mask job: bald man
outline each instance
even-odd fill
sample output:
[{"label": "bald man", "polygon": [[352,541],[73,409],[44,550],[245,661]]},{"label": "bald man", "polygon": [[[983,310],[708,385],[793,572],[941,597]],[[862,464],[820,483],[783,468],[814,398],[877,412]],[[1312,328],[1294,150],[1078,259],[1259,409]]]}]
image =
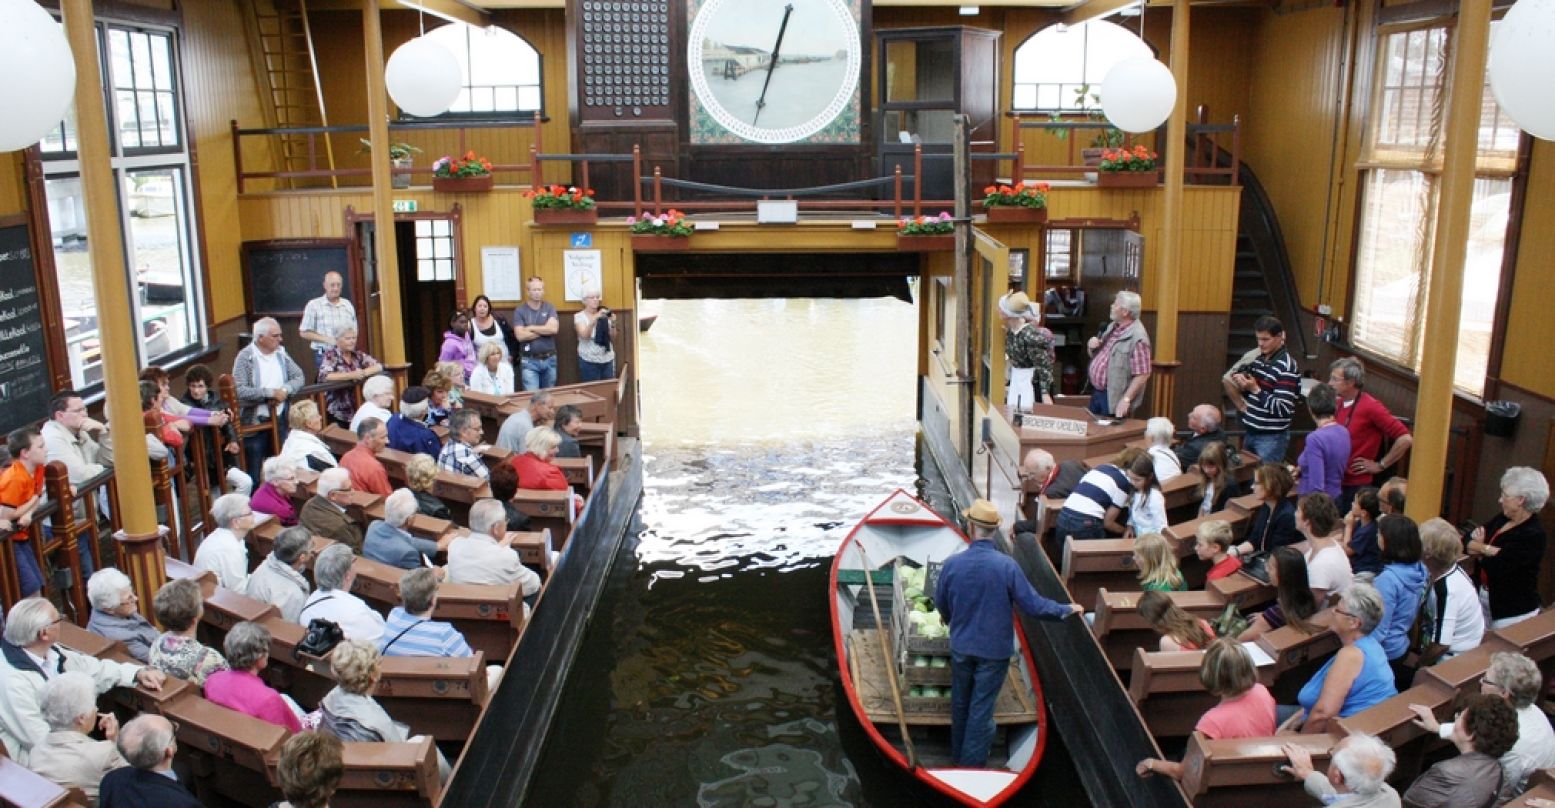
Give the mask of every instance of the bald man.
[{"label": "bald man", "polygon": [[[1034,448],[1025,455],[1018,469],[1018,475],[1024,492],[1033,497],[1050,496],[1067,497],[1087,470],[1084,464],[1078,461],[1067,461],[1057,464],[1052,455],[1045,450]],[[1013,523],[1012,532],[1019,538],[1023,538],[1022,533],[1032,537],[1040,526],[1037,519],[1022,519]]]},{"label": "bald man", "polygon": [[1226,443],[1227,437],[1221,426],[1222,414],[1219,408],[1210,404],[1200,404],[1190,411],[1187,425],[1194,434],[1174,450],[1184,469],[1189,469],[1196,463],[1205,446],[1214,442]]}]

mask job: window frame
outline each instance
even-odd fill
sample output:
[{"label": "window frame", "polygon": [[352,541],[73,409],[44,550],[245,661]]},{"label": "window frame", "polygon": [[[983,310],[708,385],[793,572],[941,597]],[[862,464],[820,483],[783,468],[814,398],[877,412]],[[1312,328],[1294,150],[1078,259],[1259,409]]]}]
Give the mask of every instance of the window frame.
[{"label": "window frame", "polygon": [[[1044,115],[1062,118],[1077,118],[1084,119],[1102,115],[1100,103],[1092,103],[1090,96],[1099,93],[1104,76],[1096,77],[1094,81],[1085,81],[1085,62],[1090,52],[1089,28],[1085,29],[1086,42],[1082,45],[1081,74],[1082,81],[1078,83],[1058,82],[1060,105],[1055,107],[1041,105],[1041,87],[1053,83],[1049,82],[1020,82],[1017,77],[1019,69],[1019,52],[1036,38],[1053,29],[1060,24],[1055,22],[1035,30],[1011,51],[1011,63],[1009,109],[1011,113],[1022,115]],[[1156,55],[1156,50],[1141,36],[1124,25],[1100,18],[1086,22],[1104,22],[1136,36],[1146,49]],[[1017,104],[1017,97],[1022,86],[1034,87],[1034,106],[1027,107]],[[1079,105],[1066,104],[1063,100],[1082,87],[1089,89]],[[1068,30],[1073,31],[1077,26],[1071,26]]]},{"label": "window frame", "polygon": [[[502,121],[517,125],[532,124],[535,114],[547,120],[545,83],[546,75],[544,54],[529,39],[505,26],[492,25],[498,30],[516,38],[533,52],[536,60],[537,76],[536,88],[539,95],[539,107],[532,110],[455,111],[451,109],[435,116],[421,117],[410,115],[399,109],[395,120],[398,124],[420,121],[479,121]],[[471,62],[469,50],[469,37],[482,30],[461,22],[450,22],[432,29],[429,33],[463,25],[466,35],[464,62],[467,66]],[[472,76],[466,75],[461,78],[461,93],[473,90]],[[484,87],[507,86],[522,88],[530,85],[480,85]]]}]

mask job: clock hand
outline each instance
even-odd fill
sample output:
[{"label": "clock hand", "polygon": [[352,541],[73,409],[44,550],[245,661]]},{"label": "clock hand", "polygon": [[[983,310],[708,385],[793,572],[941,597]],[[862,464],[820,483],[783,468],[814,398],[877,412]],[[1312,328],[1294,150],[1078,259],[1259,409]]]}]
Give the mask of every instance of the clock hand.
[{"label": "clock hand", "polygon": [[793,10],[793,6],[791,2],[785,6],[785,10],[776,42],[772,51],[766,76],[763,85],[762,91],[756,106],[756,114],[753,118],[752,125],[755,125],[762,110],[765,106],[765,97],[773,71],[777,65],[779,57],[779,53],[786,29],[786,25]]}]

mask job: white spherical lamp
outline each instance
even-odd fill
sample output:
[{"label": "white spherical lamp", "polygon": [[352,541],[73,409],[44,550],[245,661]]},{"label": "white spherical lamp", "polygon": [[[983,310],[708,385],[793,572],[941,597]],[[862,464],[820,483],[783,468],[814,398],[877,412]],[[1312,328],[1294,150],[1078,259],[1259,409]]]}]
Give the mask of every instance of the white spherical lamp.
[{"label": "white spherical lamp", "polygon": [[1177,99],[1177,88],[1170,70],[1154,58],[1134,57],[1120,62],[1107,73],[1101,88],[1102,109],[1108,121],[1120,130],[1131,133],[1149,132],[1160,126],[1170,115]]},{"label": "white spherical lamp", "polygon": [[458,96],[463,84],[462,70],[455,56],[441,45],[423,36],[413,39],[396,49],[385,64],[385,80],[388,93],[401,110],[413,116],[424,117],[436,116],[446,112]]},{"label": "white spherical lamp", "polygon": [[1555,84],[1555,0],[1517,0],[1497,27],[1490,54],[1489,74],[1492,92],[1500,108],[1524,130],[1541,139],[1555,140],[1555,105],[1550,88]]},{"label": "white spherical lamp", "polygon": [[6,20],[0,28],[0,75],[12,76],[0,89],[0,153],[27,148],[60,124],[72,102],[76,75],[73,57],[61,25],[33,0],[0,0],[0,20]]}]

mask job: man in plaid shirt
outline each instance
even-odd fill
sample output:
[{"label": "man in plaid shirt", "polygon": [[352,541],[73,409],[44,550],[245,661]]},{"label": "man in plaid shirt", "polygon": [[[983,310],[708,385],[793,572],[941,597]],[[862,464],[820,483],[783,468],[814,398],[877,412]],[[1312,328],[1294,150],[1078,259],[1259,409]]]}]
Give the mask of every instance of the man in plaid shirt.
[{"label": "man in plaid shirt", "polygon": [[315,360],[315,368],[319,365],[325,352],[335,347],[336,339],[343,329],[349,327],[356,330],[357,324],[355,309],[350,300],[343,297],[343,278],[340,273],[333,271],[326,273],[323,284],[325,294],[308,302],[305,307],[302,319],[299,325],[299,336],[310,341]]},{"label": "man in plaid shirt", "polygon": [[477,477],[483,480],[489,480],[489,471],[479,454],[474,449],[483,436],[479,412],[469,409],[460,409],[451,414],[449,424],[449,437],[438,459],[439,467],[455,473]]}]

